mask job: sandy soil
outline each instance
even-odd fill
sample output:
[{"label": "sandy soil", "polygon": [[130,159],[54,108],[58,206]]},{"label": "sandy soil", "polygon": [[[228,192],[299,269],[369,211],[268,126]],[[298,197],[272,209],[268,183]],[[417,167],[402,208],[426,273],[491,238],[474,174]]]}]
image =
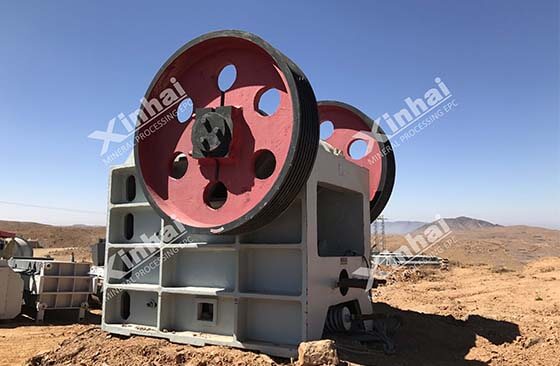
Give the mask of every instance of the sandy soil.
[{"label": "sandy soil", "polygon": [[105,333],[96,327],[89,326],[82,329],[74,336],[63,341],[61,345],[55,351],[38,355],[27,361],[27,365],[33,366],[44,365],[125,365],[129,366],[160,365],[190,365],[194,366],[217,365],[254,365],[259,366],[278,365],[275,361],[266,355],[215,346],[209,346],[200,348],[175,344],[162,340],[139,337],[122,338]]},{"label": "sandy soil", "polygon": [[56,247],[60,248],[75,247],[88,247],[97,242],[99,238],[105,238],[105,227],[99,226],[73,225],[75,226],[57,226],[28,222],[21,222],[0,220],[0,230],[12,232],[24,238],[38,239],[43,247]]},{"label": "sandy soil", "polygon": [[[505,227],[482,228],[468,231],[452,230],[448,238],[441,243],[428,247],[426,253],[444,257],[455,263],[465,264],[488,265],[498,268],[520,269],[526,264],[543,257],[560,257],[560,231],[526,226],[509,226]],[[390,251],[398,250],[402,245],[410,247],[404,236],[396,235],[388,235],[386,239],[386,249]],[[420,232],[414,232],[410,237],[414,238]]]},{"label": "sandy soil", "polygon": [[[434,270],[400,270],[392,275],[387,286],[376,289],[374,310],[379,313],[398,316],[403,323],[395,338],[397,350],[396,355],[386,355],[379,351],[361,349],[361,353],[340,343],[339,353],[345,361],[354,363],[372,365],[540,365],[548,366],[559,365],[560,355],[560,258],[543,258],[517,270],[498,269],[494,266],[477,266],[451,267],[450,271]],[[88,319],[90,325],[55,324],[35,325],[29,320],[14,324],[0,325],[0,334],[4,347],[0,348],[0,365],[24,364],[35,365],[119,365],[125,363],[129,365],[212,365],[245,364],[264,365],[289,363],[289,360],[274,360],[264,355],[218,347],[199,348],[173,344],[160,340],[138,337],[123,339],[103,333],[94,324],[99,319],[94,315]]]},{"label": "sandy soil", "polygon": [[86,247],[73,247],[69,248],[40,248],[34,249],[34,257],[45,257],[49,256],[57,260],[69,261],[74,255],[74,260],[80,262],[91,262],[91,252],[90,248]]},{"label": "sandy soil", "polygon": [[101,319],[99,310],[93,310],[87,317],[83,324],[76,324],[78,313],[73,311],[69,312],[59,311],[55,313],[47,313],[44,324],[37,324],[34,320],[27,316],[21,316],[14,320],[10,321],[0,321],[0,339],[3,345],[0,349],[0,365],[21,365],[28,359],[42,352],[46,352],[55,348],[63,341],[67,339],[71,339],[84,330],[97,327]]},{"label": "sandy soil", "polygon": [[403,279],[402,273],[395,277],[401,280],[375,290],[375,311],[399,316],[403,321],[403,326],[398,332],[396,338],[398,353],[391,357],[382,355],[371,359],[368,363],[381,365],[560,365],[560,257],[539,259],[518,271],[509,271],[490,266],[472,266],[461,268],[453,268],[449,271],[412,271]]}]

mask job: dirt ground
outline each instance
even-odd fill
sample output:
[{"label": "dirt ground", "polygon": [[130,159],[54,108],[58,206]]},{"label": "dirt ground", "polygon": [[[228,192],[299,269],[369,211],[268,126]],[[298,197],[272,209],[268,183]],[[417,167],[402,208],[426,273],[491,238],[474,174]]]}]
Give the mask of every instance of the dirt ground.
[{"label": "dirt ground", "polygon": [[60,311],[53,313],[46,313],[45,318],[45,322],[41,324],[36,323],[33,319],[27,316],[21,315],[14,320],[8,321],[0,321],[0,340],[4,346],[0,348],[0,365],[20,365],[25,364],[25,360],[29,359],[39,353],[54,349],[63,341],[67,339],[71,339],[85,329],[97,327],[100,322],[101,318],[99,310],[93,310],[88,315],[84,324],[76,324],[78,313],[73,311],[69,312]]},{"label": "dirt ground", "polygon": [[[374,290],[375,301],[374,312],[398,316],[403,322],[395,337],[397,352],[393,355],[385,355],[382,351],[362,350],[356,353],[356,348],[339,343],[339,353],[346,362],[370,365],[531,365],[555,366],[560,364],[560,257],[537,260],[518,270],[509,270],[492,266],[452,266],[448,272],[437,269],[401,270],[391,276],[388,285]],[[3,345],[0,349],[0,365],[7,365],[172,365],[260,365],[289,364],[290,360],[272,359],[264,355],[218,347],[195,347],[172,344],[167,341],[140,337],[122,338],[107,335],[98,329],[99,315],[91,313],[86,324],[71,324],[72,319],[53,324],[35,325],[30,319],[20,318],[18,322],[0,324],[0,335]]]},{"label": "dirt ground", "polygon": [[87,247],[72,247],[68,248],[40,248],[34,249],[34,257],[51,257],[57,260],[70,261],[74,255],[74,260],[80,262],[91,262],[91,250]]},{"label": "dirt ground", "polygon": [[[487,265],[512,269],[521,269],[526,264],[544,257],[560,257],[560,231],[527,226],[508,226],[502,227],[484,228],[470,231],[452,230],[450,234],[450,240],[443,240],[450,245],[440,244],[428,247],[425,253],[444,257],[457,264]],[[396,251],[403,245],[410,247],[405,237],[400,235],[387,235],[386,240],[386,249],[390,251]],[[413,238],[421,233],[415,232],[409,236]]]},{"label": "dirt ground", "polygon": [[26,222],[8,221],[0,220],[0,230],[16,233],[19,236],[26,239],[38,239],[42,246],[47,248],[52,247],[62,248],[73,247],[88,247],[97,242],[99,238],[104,238],[106,231],[105,227],[99,226],[74,225],[72,226],[56,226],[30,222]]},{"label": "dirt ground", "polygon": [[474,266],[453,268],[449,271],[410,271],[399,273],[395,281],[387,286],[375,290],[375,311],[399,316],[404,322],[396,337],[397,355],[389,357],[383,355],[376,359],[371,359],[371,364],[384,365],[560,365],[560,257],[538,259],[516,271],[487,266]]}]

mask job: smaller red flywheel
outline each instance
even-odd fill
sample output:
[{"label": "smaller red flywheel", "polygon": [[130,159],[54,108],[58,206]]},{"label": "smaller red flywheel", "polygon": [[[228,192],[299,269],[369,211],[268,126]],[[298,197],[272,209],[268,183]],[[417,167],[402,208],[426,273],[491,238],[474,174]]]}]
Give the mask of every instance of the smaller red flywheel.
[{"label": "smaller red flywheel", "polygon": [[[321,129],[332,130],[329,136],[324,138],[327,143],[340,150],[344,155],[346,159],[369,170],[370,190],[370,218],[372,222],[379,216],[385,207],[391,195],[394,183],[396,170],[393,150],[387,136],[378,124],[358,109],[345,103],[334,101],[320,101],[318,104],[319,120],[321,124]],[[359,151],[357,155],[352,152],[353,148]]]}]

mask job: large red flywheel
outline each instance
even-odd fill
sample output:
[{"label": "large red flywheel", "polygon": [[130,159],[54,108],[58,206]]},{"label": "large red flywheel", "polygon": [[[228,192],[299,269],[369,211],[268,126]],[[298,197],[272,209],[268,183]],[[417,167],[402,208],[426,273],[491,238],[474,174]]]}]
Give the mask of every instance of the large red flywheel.
[{"label": "large red flywheel", "polygon": [[[138,176],[148,199],[160,215],[180,222],[198,233],[238,233],[256,229],[268,223],[288,207],[308,179],[315,160],[319,138],[319,127],[316,101],[311,87],[302,71],[284,55],[257,36],[242,31],[219,31],[202,36],[188,43],[172,56],[158,72],[145,95],[146,103],[153,108],[156,102],[149,104],[152,100],[160,101],[163,109],[155,116],[140,118],[136,134],[135,155]],[[218,78],[225,69],[233,66],[236,72],[234,81],[225,88],[219,85]],[[264,111],[261,105],[265,96],[273,90],[278,96],[271,111]]]}]

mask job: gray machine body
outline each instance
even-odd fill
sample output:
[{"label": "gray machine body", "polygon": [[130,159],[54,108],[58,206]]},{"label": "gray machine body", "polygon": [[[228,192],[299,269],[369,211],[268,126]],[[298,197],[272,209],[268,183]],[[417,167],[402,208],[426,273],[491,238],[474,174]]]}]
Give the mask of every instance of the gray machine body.
[{"label": "gray machine body", "polygon": [[442,258],[437,256],[421,255],[408,255],[403,253],[395,252],[382,252],[380,253],[376,253],[371,255],[371,261],[373,265],[398,266],[416,266],[420,265],[431,266],[440,266],[442,262]]},{"label": "gray machine body", "polygon": [[163,221],[150,206],[139,186],[135,187],[136,194],[131,196],[126,191],[138,182],[133,161],[112,169],[110,178],[102,328],[108,332],[126,335],[133,334],[166,338],[173,342],[197,345],[215,344],[260,351],[272,355],[286,357],[296,356],[299,342],[322,339],[330,307],[350,302],[367,312],[371,311],[371,301],[366,290],[353,288],[342,292],[336,285],[343,270],[350,274],[363,270],[370,255],[369,178],[367,171],[321,145],[311,174],[307,183],[291,206],[271,223],[257,231],[234,236],[222,235],[196,235],[183,230],[181,223]]},{"label": "gray machine body", "polygon": [[3,239],[3,243],[2,247],[0,251],[0,257],[7,259],[14,257],[33,257],[33,241],[29,241],[19,237],[15,237],[11,238]]},{"label": "gray machine body", "polygon": [[0,320],[14,319],[21,311],[23,295],[23,281],[20,276],[10,268],[7,261],[0,259]]},{"label": "gray machine body", "polygon": [[103,287],[105,271],[104,267],[105,253],[105,239],[100,239],[99,242],[91,246],[92,256],[92,265],[89,273],[91,277],[92,283],[92,292],[98,299],[102,299],[103,293]]},{"label": "gray machine body", "polygon": [[83,318],[88,305],[88,298],[92,291],[91,278],[89,274],[91,264],[65,261],[59,261],[46,258],[10,258],[9,263],[10,267],[22,277],[24,285],[24,300],[26,304],[36,308],[38,322],[43,320],[45,311],[54,309],[79,310],[79,318]]}]

